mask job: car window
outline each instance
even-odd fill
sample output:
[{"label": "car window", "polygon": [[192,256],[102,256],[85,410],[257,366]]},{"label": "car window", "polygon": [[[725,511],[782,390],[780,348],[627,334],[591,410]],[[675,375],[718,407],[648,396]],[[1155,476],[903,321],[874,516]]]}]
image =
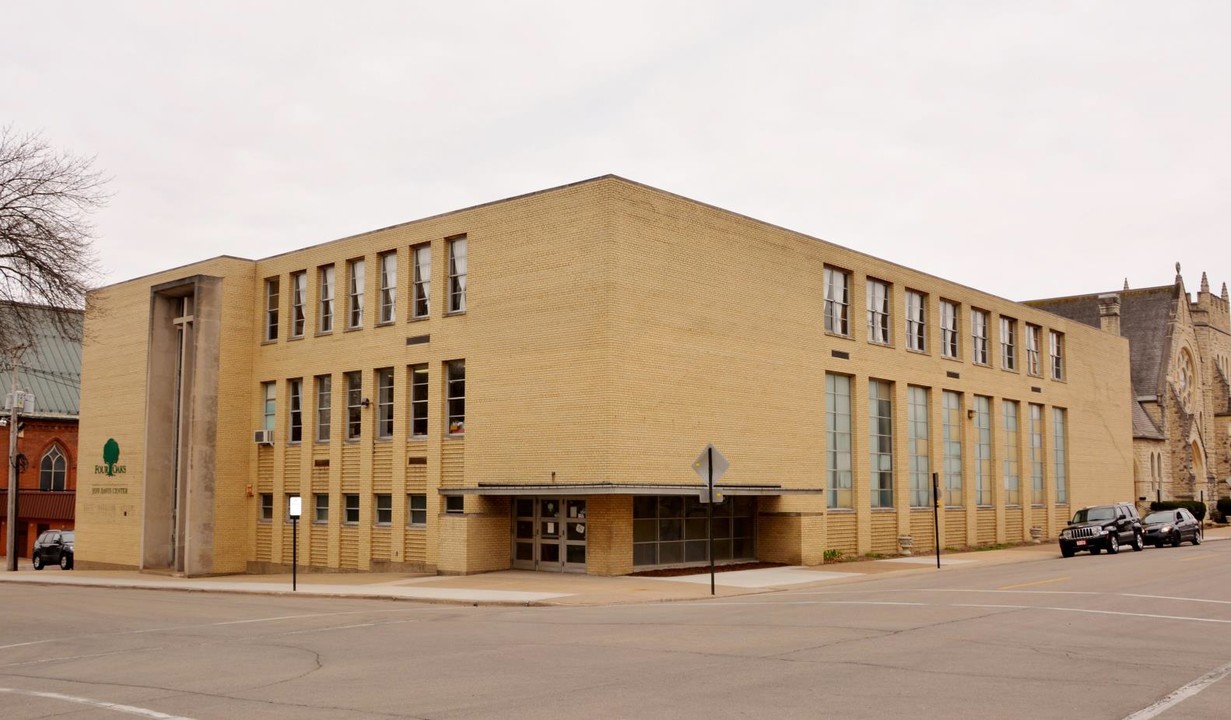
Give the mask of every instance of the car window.
[{"label": "car window", "polygon": [[1172,521],[1170,513],[1165,511],[1157,512],[1147,515],[1144,520],[1147,523],[1167,523]]}]

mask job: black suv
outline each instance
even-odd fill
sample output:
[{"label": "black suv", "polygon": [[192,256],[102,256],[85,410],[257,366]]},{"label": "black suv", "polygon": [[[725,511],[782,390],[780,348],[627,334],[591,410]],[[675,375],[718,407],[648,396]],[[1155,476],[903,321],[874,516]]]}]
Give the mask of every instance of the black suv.
[{"label": "black suv", "polygon": [[33,549],[32,562],[35,570],[41,570],[48,564],[58,564],[64,571],[73,568],[75,532],[70,530],[49,530],[42,533],[37,539]]},{"label": "black suv", "polygon": [[1062,556],[1068,558],[1080,551],[1089,550],[1093,555],[1105,550],[1110,554],[1118,553],[1121,545],[1127,543],[1136,551],[1141,551],[1144,547],[1142,523],[1136,507],[1130,503],[1115,503],[1088,507],[1077,511],[1068,525],[1061,533],[1060,544]]}]

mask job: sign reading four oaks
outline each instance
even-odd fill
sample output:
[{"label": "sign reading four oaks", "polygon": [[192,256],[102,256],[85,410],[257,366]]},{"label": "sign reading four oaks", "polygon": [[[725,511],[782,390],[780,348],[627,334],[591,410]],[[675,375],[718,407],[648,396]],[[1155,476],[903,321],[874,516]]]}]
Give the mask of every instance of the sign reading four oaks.
[{"label": "sign reading four oaks", "polygon": [[114,438],[109,438],[106,442],[103,447],[102,459],[105,464],[101,465],[95,465],[94,474],[112,476],[126,473],[126,466],[118,464],[120,453],[120,446]]}]

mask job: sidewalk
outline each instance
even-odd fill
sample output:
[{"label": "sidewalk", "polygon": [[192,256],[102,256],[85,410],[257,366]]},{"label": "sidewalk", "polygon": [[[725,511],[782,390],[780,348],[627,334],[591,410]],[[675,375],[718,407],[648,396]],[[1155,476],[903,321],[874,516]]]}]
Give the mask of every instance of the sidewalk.
[{"label": "sidewalk", "polygon": [[[188,578],[131,571],[62,571],[55,567],[36,572],[24,558],[17,573],[0,571],[0,582],[188,591],[382,599],[474,605],[583,606],[701,600],[710,597],[710,573],[660,578],[623,576],[613,577],[511,570],[464,576],[413,575],[389,573],[299,573],[292,592],[292,574],[262,575],[235,575],[201,578]],[[936,571],[934,555],[836,563],[813,567],[794,566],[715,573],[715,596],[726,597],[769,592],[806,585],[844,583],[880,573]],[[996,550],[941,554],[942,569],[957,566],[992,565],[1060,557],[1055,542]],[[1206,528],[1205,541],[1231,540],[1231,526]]]}]

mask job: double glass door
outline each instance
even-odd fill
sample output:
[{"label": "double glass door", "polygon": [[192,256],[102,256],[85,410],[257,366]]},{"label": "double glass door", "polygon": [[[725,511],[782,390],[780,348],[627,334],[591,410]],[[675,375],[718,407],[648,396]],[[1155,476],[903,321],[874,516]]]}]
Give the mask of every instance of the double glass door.
[{"label": "double glass door", "polygon": [[586,539],[587,527],[585,499],[558,497],[518,497],[513,500],[512,537],[513,566],[517,568],[561,572],[586,572]]}]

